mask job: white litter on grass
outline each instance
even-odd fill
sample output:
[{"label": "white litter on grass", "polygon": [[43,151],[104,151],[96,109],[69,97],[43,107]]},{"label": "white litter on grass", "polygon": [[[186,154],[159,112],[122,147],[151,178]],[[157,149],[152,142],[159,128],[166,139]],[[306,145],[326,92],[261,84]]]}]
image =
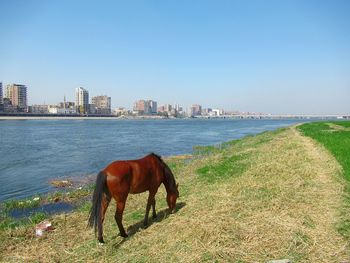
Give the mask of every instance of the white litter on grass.
[{"label": "white litter on grass", "polygon": [[46,220],[44,221],[43,221],[36,225],[35,230],[36,236],[42,236],[44,232],[48,231],[52,231],[54,228],[52,226],[51,222],[50,222]]}]

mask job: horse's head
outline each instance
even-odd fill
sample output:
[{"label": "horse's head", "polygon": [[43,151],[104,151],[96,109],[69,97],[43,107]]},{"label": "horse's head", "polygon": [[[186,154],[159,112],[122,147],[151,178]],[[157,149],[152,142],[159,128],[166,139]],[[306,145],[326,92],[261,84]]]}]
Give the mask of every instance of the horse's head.
[{"label": "horse's head", "polygon": [[176,202],[177,198],[179,197],[178,184],[176,184],[176,187],[167,193],[167,202],[171,213],[175,212]]}]

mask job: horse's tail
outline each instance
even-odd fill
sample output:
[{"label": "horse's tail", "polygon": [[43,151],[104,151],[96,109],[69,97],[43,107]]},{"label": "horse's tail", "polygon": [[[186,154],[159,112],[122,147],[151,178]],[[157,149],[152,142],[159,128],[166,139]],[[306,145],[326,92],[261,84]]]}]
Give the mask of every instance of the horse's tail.
[{"label": "horse's tail", "polygon": [[94,230],[96,234],[98,224],[101,224],[101,213],[102,200],[104,193],[108,193],[108,191],[107,187],[106,180],[107,175],[103,172],[101,170],[97,176],[96,183],[93,195],[92,204],[92,205],[88,222],[88,226],[90,227],[94,227]]}]

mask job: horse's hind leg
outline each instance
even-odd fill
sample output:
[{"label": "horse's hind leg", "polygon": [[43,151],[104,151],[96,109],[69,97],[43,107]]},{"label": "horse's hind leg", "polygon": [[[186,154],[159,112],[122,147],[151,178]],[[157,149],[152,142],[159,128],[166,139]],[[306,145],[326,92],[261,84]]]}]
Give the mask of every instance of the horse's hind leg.
[{"label": "horse's hind leg", "polygon": [[126,197],[121,200],[119,200],[117,202],[117,207],[115,215],[115,219],[119,229],[120,233],[121,236],[125,238],[128,237],[123,226],[122,221],[123,212],[125,207]]},{"label": "horse's hind leg", "polygon": [[106,211],[108,206],[111,199],[110,195],[104,194],[102,199],[101,210],[101,214],[100,221],[98,225],[98,239],[100,243],[104,243],[103,236],[103,224],[105,216]]}]

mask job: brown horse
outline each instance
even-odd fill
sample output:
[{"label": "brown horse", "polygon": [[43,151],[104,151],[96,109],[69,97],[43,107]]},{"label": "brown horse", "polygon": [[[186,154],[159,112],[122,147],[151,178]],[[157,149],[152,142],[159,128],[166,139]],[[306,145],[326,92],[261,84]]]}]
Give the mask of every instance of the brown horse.
[{"label": "brown horse", "polygon": [[122,224],[122,217],[127,197],[129,193],[135,194],[149,191],[148,199],[144,221],[144,225],[147,226],[150,207],[152,206],[153,210],[153,218],[156,218],[155,201],[155,196],[161,183],[163,183],[167,192],[167,201],[170,211],[173,212],[176,204],[176,200],[179,195],[178,188],[173,174],[170,169],[159,155],[152,153],[140,159],[136,160],[114,161],[98,174],[92,200],[92,205],[88,225],[94,228],[96,234],[96,227],[98,231],[98,238],[99,242],[103,243],[103,223],[106,210],[112,197],[116,200],[116,206],[115,219],[122,237],[128,237]]}]

